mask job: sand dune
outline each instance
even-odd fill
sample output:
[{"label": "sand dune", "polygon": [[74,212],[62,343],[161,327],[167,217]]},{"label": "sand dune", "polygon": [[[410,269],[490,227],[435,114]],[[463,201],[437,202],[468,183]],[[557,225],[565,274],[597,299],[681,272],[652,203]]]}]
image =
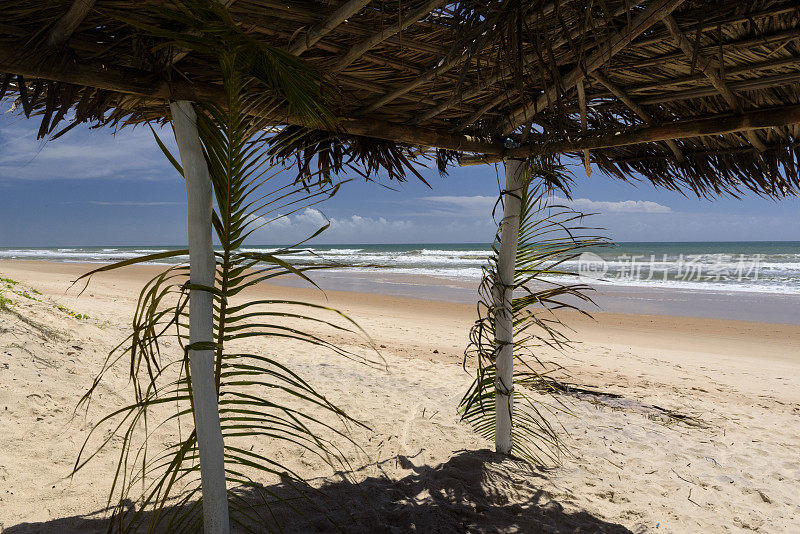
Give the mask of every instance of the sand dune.
[{"label": "sand dune", "polygon": [[[276,509],[276,519],[291,531],[336,531],[335,524],[347,532],[601,532],[800,532],[800,461],[797,428],[800,416],[800,327],[684,318],[599,314],[597,323],[571,317],[582,344],[559,361],[568,367],[572,383],[614,395],[579,394],[560,397],[573,415],[561,415],[571,453],[559,466],[535,467],[490,453],[491,445],[458,420],[456,406],[471,378],[459,365],[474,308],[470,305],[332,292],[326,300],[313,291],[266,286],[259,292],[314,299],[346,310],[370,333],[387,363],[387,368],[374,368],[314,350],[301,350],[283,343],[253,348],[288,358],[293,369],[371,430],[353,428],[353,436],[364,450],[346,449],[353,471],[346,478],[335,474],[323,461],[259,442],[252,445],[277,456],[325,492],[311,495],[318,508],[309,506],[300,522],[286,510]],[[112,450],[105,451],[73,478],[66,478],[89,426],[101,416],[125,401],[126,369],[113,372],[85,414],[72,412],[111,347],[124,337],[136,294],[151,266],[98,277],[81,297],[64,293],[69,281],[87,268],[79,265],[12,262],[0,264],[0,276],[13,278],[42,293],[40,302],[17,297],[11,310],[0,313],[0,528],[4,532],[103,532],[108,483],[116,460]],[[331,339],[356,351],[368,351],[364,340],[330,333]],[[262,483],[278,493],[294,491],[282,479],[264,479]],[[76,320],[53,304],[90,316]]]}]

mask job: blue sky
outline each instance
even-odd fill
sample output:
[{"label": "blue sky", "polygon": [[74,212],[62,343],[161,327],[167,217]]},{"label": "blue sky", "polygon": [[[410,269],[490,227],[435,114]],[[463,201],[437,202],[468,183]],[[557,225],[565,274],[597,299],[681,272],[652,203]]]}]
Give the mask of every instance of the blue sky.
[{"label": "blue sky", "polygon": [[[186,242],[185,190],[181,179],[162,155],[146,126],[119,131],[78,127],[58,140],[44,143],[35,139],[38,121],[6,113],[6,101],[0,107],[0,246],[178,245]],[[449,177],[441,178],[435,168],[422,171],[432,189],[413,179],[405,184],[381,182],[395,189],[356,180],[344,185],[337,196],[314,209],[299,213],[254,235],[251,244],[283,244],[301,240],[329,217],[332,226],[316,243],[421,243],[490,241],[495,231],[490,215],[498,191],[495,167],[452,168]],[[573,191],[574,206],[581,211],[600,213],[591,219],[591,225],[605,228],[608,236],[617,241],[800,240],[800,200],[768,201],[752,195],[742,200],[718,199],[712,202],[657,189],[645,182],[633,186],[596,172],[588,179],[582,167],[573,165],[576,185]],[[171,140],[171,131],[163,130],[162,138]]]}]

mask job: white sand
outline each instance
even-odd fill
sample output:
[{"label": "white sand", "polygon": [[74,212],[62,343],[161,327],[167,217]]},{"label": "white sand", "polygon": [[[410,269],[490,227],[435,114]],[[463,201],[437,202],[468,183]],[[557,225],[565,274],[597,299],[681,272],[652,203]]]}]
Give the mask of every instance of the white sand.
[{"label": "white sand", "polygon": [[[328,304],[348,311],[373,336],[388,364],[388,373],[311,349],[295,350],[284,344],[251,347],[267,354],[285,356],[291,367],[333,401],[373,429],[353,431],[364,452],[348,449],[357,485],[342,481],[321,461],[266,442],[252,443],[256,450],[274,455],[327,491],[324,503],[334,520],[348,532],[396,531],[621,532],[800,532],[800,371],[800,327],[667,317],[600,315],[598,324],[574,320],[582,346],[561,361],[569,368],[573,382],[622,395],[619,399],[563,397],[575,417],[560,417],[570,436],[571,456],[558,467],[535,469],[486,451],[492,446],[458,420],[455,407],[470,381],[459,362],[474,311],[473,306],[349,293],[330,293]],[[70,280],[86,266],[24,262],[0,262],[0,275],[22,281],[45,294],[43,303],[15,297],[12,312],[0,312],[0,531],[7,532],[104,531],[103,512],[115,459],[114,449],[103,452],[74,478],[66,478],[91,422],[126,401],[127,369],[116,370],[96,395],[86,418],[72,413],[110,348],[124,337],[138,288],[152,267],[99,277],[80,298],[63,294]],[[291,524],[287,530],[334,530],[319,512],[307,511],[306,522]],[[321,300],[318,294],[304,290],[266,287],[260,292]],[[367,351],[362,340],[330,334],[331,339],[359,351]],[[54,301],[90,317],[79,321],[54,308]],[[690,424],[677,421],[656,407],[695,417]]]}]

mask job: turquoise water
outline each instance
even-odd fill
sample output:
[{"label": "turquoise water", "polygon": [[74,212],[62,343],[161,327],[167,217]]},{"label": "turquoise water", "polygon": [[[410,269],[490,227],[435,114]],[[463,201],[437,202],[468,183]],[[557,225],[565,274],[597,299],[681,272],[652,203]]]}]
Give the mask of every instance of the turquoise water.
[{"label": "turquoise water", "polygon": [[[638,243],[622,243],[612,248],[595,249],[592,257],[567,262],[562,266],[568,271],[588,274],[597,285],[606,285],[756,292],[769,293],[800,294],[800,242],[642,242]],[[316,245],[292,255],[294,262],[304,264],[333,263],[336,271],[362,270],[413,275],[424,275],[456,280],[477,281],[490,249],[488,244],[463,244]],[[0,248],[0,259],[45,260],[49,261],[102,263],[118,261],[142,255],[181,248],[156,246],[124,247],[102,247]],[[273,251],[275,246],[249,246],[244,251]],[[169,261],[176,263],[187,258],[177,258]]]}]

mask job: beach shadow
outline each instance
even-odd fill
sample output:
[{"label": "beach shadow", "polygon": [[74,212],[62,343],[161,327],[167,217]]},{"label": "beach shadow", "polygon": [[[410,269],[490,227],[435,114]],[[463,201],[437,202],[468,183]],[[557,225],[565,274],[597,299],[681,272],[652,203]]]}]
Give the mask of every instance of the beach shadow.
[{"label": "beach shadow", "polygon": [[[374,533],[454,533],[473,532],[574,533],[578,532],[631,533],[626,527],[603,520],[585,511],[569,511],[537,487],[537,481],[545,478],[542,472],[524,462],[506,458],[487,450],[460,452],[447,462],[436,466],[415,466],[412,458],[401,456],[382,462],[385,468],[391,461],[412,473],[396,481],[377,473],[355,484],[342,476],[335,480],[328,478],[315,490],[288,480],[269,486],[258,486],[239,492],[237,502],[249,504],[250,520],[242,519],[247,527],[256,531]],[[63,518],[41,523],[25,523],[9,527],[3,532],[7,534],[105,532],[109,525],[106,511],[102,510],[89,515]]]}]

